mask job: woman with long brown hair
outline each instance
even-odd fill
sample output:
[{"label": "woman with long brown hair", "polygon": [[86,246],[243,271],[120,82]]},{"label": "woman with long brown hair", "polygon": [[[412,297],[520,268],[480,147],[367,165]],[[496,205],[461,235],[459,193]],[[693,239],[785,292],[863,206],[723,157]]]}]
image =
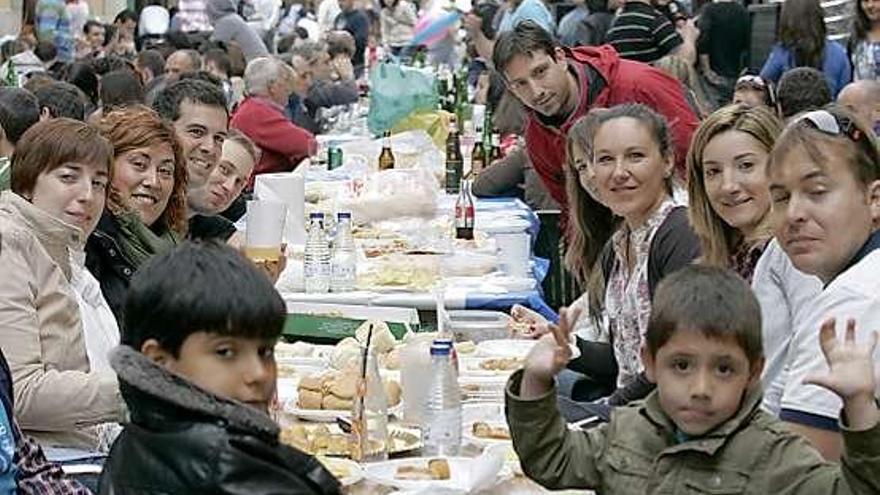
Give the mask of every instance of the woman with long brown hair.
[{"label": "woman with long brown hair", "polygon": [[818,0],[785,0],[782,7],[779,20],[778,42],[773,48],[760,73],[761,77],[774,83],[778,83],[783,73],[795,67],[812,67],[824,73],[834,98],[851,79],[851,67],[846,51],[840,44],[826,39],[826,30],[823,11]]},{"label": "woman with long brown hair", "polygon": [[113,179],[110,185],[108,202],[97,228],[90,238],[87,247],[87,267],[101,283],[102,291],[120,324],[127,290],[131,277],[143,263],[153,256],[170,250],[185,237],[187,224],[186,196],[187,186],[187,173],[181,146],[171,125],[160,118],[158,114],[147,107],[138,105],[110,112],[101,121],[101,132],[113,146]]}]

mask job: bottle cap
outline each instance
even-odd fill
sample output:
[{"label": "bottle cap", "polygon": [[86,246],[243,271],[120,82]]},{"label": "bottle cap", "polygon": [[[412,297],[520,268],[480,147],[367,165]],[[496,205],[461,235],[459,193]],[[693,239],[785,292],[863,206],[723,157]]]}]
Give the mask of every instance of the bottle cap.
[{"label": "bottle cap", "polygon": [[311,212],[309,216],[310,220],[323,220],[324,218],[324,213],[322,212]]},{"label": "bottle cap", "polygon": [[351,212],[338,212],[337,217],[339,221],[346,220],[351,220],[351,216],[352,216]]},{"label": "bottle cap", "polygon": [[435,340],[435,343],[431,346],[430,353],[433,356],[448,356],[451,352],[451,346],[443,344],[437,344]]}]

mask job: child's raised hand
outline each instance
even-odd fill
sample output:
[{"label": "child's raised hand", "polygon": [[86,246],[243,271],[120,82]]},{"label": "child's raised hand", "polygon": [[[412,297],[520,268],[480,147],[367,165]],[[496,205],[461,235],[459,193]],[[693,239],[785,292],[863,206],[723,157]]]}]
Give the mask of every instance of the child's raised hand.
[{"label": "child's raised hand", "polygon": [[878,339],[877,332],[871,332],[870,343],[857,345],[855,338],[856,322],[852,319],[847,320],[845,337],[842,342],[838,339],[835,328],[836,321],[833,317],[823,322],[820,333],[820,345],[829,367],[828,373],[821,375],[815,374],[807,377],[803,382],[823,387],[835,393],[843,399],[850,426],[856,429],[869,428],[876,424],[878,415],[874,397],[876,384],[873,354],[876,348]]},{"label": "child's raised hand", "polygon": [[525,369],[524,386],[527,377],[536,381],[546,383],[551,382],[557,373],[565,367],[571,358],[572,354],[570,343],[570,337],[573,325],[580,313],[580,309],[573,309],[563,308],[560,312],[560,321],[558,325],[549,325],[551,333],[540,338],[526,358]]}]

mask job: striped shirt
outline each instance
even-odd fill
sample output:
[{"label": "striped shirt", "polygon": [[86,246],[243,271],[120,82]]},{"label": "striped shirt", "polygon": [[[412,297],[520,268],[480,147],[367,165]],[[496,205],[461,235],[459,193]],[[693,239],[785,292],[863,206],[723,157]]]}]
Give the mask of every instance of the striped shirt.
[{"label": "striped shirt", "polygon": [[684,42],[667,17],[649,4],[638,1],[625,3],[621,10],[614,19],[606,36],[606,42],[611,44],[619,53],[622,58],[649,63],[656,61],[669,53]]}]

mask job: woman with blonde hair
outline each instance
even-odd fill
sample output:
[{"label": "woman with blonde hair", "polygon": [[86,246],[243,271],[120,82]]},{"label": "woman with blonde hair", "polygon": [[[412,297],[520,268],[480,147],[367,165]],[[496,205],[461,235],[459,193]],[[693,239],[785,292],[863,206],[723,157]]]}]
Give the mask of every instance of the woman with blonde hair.
[{"label": "woman with blonde hair", "polygon": [[765,171],[767,158],[782,128],[782,123],[774,114],[762,107],[751,107],[744,104],[735,104],[720,109],[705,119],[694,135],[687,159],[690,221],[701,242],[704,263],[733,269],[750,282],[757,261],[772,235],[767,220],[771,205],[770,195]]},{"label": "woman with blonde hair", "polygon": [[153,256],[170,250],[185,237],[187,226],[187,172],[181,146],[173,128],[154,111],[144,106],[138,105],[109,112],[101,121],[101,132],[113,146],[113,173],[107,205],[96,230],[87,243],[87,267],[100,282],[102,291],[121,326],[125,298],[131,277],[143,263]]}]

